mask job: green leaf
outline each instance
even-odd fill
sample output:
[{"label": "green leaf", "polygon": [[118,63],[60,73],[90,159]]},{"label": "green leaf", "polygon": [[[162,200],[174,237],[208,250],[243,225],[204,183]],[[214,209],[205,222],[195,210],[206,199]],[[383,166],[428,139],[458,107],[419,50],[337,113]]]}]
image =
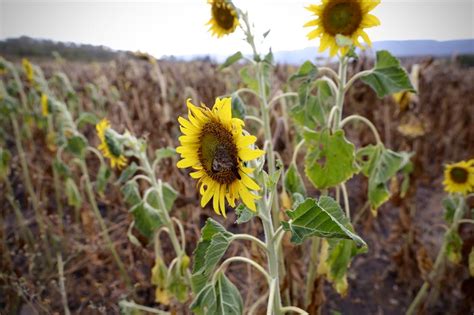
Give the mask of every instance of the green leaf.
[{"label": "green leaf", "polygon": [[155,163],[159,163],[162,159],[174,157],[176,154],[176,152],[174,148],[170,147],[165,147],[167,148],[161,148],[156,150],[155,153]]},{"label": "green leaf", "polygon": [[10,152],[0,147],[0,179],[3,179],[7,177],[8,176],[10,164],[11,156]]},{"label": "green leaf", "polygon": [[246,108],[245,104],[238,94],[237,93],[233,93],[232,96],[232,117],[235,117],[243,120],[245,118],[246,112]]},{"label": "green leaf", "polygon": [[301,194],[302,196],[306,195],[306,191],[303,180],[300,175],[298,171],[297,167],[293,162],[288,168],[285,174],[284,179],[284,185],[286,190],[292,194],[297,193]]},{"label": "green leaf", "polygon": [[177,265],[175,265],[171,273],[171,278],[170,276],[168,288],[169,292],[173,294],[179,302],[183,303],[187,301],[188,297],[188,288],[185,277],[183,275],[177,267]]},{"label": "green leaf", "polygon": [[127,182],[135,173],[137,169],[137,164],[134,162],[133,162],[130,164],[122,171],[118,180],[118,182],[122,184],[123,183]]},{"label": "green leaf", "polygon": [[201,237],[194,253],[194,262],[192,276],[192,286],[195,293],[199,292],[205,285],[209,279],[211,277],[215,267],[226,251],[230,242],[231,233],[226,231],[224,227],[217,222],[210,218],[206,222],[206,223],[201,232]]},{"label": "green leaf", "polygon": [[410,81],[409,77],[405,69],[400,64],[399,60],[390,54],[388,51],[383,50],[377,52],[375,67],[371,71],[370,73],[362,77],[361,80],[367,84],[376,92],[378,97],[381,98],[387,95],[402,91],[407,91],[416,92]]},{"label": "green leaf", "polygon": [[312,62],[308,60],[303,63],[300,67],[296,73],[291,76],[290,76],[289,80],[292,81],[296,79],[315,79],[318,73],[318,69]]},{"label": "green leaf", "polygon": [[142,201],[130,209],[130,212],[133,214],[135,222],[135,226],[140,233],[149,239],[152,238],[155,231],[157,229],[163,225],[163,222],[159,214],[157,209],[155,209],[146,203]]},{"label": "green leaf", "polygon": [[456,210],[459,206],[460,200],[459,198],[454,198],[453,196],[449,195],[442,200],[442,205],[444,209],[444,218],[447,223],[450,224],[453,222],[454,215]]},{"label": "green leaf", "polygon": [[320,198],[319,204],[315,199],[308,198],[293,211],[286,211],[290,219],[288,222],[282,222],[284,229],[292,233],[291,241],[297,244],[301,244],[307,237],[316,236],[327,238],[352,239],[358,247],[366,246],[364,241],[346,227],[348,221],[345,217],[339,205],[329,197]]},{"label": "green leaf", "polygon": [[233,283],[221,272],[216,277],[215,283],[208,283],[197,295],[190,307],[193,312],[199,315],[210,314],[221,314],[238,315],[243,314],[243,301],[239,291]]},{"label": "green leaf", "polygon": [[390,192],[388,188],[387,183],[396,173],[404,168],[410,163],[411,153],[403,152],[398,153],[388,149],[380,145],[375,146],[371,145],[359,150],[357,154],[357,159],[362,168],[362,173],[369,178],[368,192],[368,196],[371,207],[375,215],[377,209],[390,198]]},{"label": "green leaf", "polygon": [[128,205],[129,207],[133,207],[138,204],[142,201],[141,198],[137,183],[133,181],[129,181],[121,188],[125,201]]},{"label": "green leaf", "polygon": [[328,258],[326,262],[328,266],[329,271],[328,278],[332,282],[334,287],[339,294],[343,296],[347,293],[348,284],[347,281],[347,272],[350,265],[352,259],[355,255],[357,253],[357,249],[352,241],[348,240],[339,240],[334,242],[330,242],[330,247],[328,253]]},{"label": "green leaf", "polygon": [[111,175],[111,171],[110,170],[105,164],[101,164],[98,171],[97,175],[96,184],[96,188],[97,192],[102,196],[104,192],[108,181]]},{"label": "green leaf", "polygon": [[75,207],[76,209],[81,207],[82,203],[82,198],[77,186],[72,178],[67,178],[65,184],[65,190],[67,198],[68,204],[69,205]]},{"label": "green leaf", "polygon": [[66,164],[61,161],[57,159],[54,159],[53,163],[53,167],[59,175],[66,178],[67,177],[71,177],[71,172]]},{"label": "green leaf", "polygon": [[217,275],[217,279],[215,287],[216,293],[217,291],[218,302],[217,304],[218,314],[239,315],[243,314],[243,301],[239,291],[233,283],[222,272]]},{"label": "green leaf", "polygon": [[320,132],[308,131],[305,132],[305,138],[308,148],[305,161],[305,173],[314,186],[319,189],[324,189],[336,186],[352,177],[358,170],[355,161],[355,150],[354,145],[346,140],[343,130],[338,130],[331,135],[328,128]]},{"label": "green leaf", "polygon": [[81,135],[75,135],[67,139],[67,149],[73,154],[80,158],[84,157],[85,151],[86,148],[88,144],[86,139]]},{"label": "green leaf", "polygon": [[84,127],[87,124],[93,125],[95,126],[99,121],[99,119],[95,114],[87,112],[82,112],[79,116],[76,122],[76,124],[79,129]]},{"label": "green leaf", "polygon": [[167,212],[171,211],[171,210],[176,199],[178,195],[178,192],[171,186],[167,183],[163,183],[163,197]]},{"label": "green leaf", "polygon": [[241,204],[236,208],[235,207],[235,212],[237,216],[237,218],[236,223],[239,224],[245,223],[249,221],[254,217],[256,216],[256,213],[253,211],[247,208],[245,205]]},{"label": "green leaf", "polygon": [[257,93],[259,93],[259,87],[258,82],[255,78],[255,77],[249,74],[249,68],[247,65],[240,70],[240,74],[242,81],[247,87],[251,89]]},{"label": "green leaf", "polygon": [[460,262],[462,257],[462,253],[461,253],[463,241],[462,239],[457,232],[458,231],[450,231],[445,235],[446,241],[446,254],[448,258],[451,262],[456,263],[456,264]]},{"label": "green leaf", "polygon": [[242,58],[243,58],[243,55],[240,51],[228,57],[226,60],[219,68],[221,70],[227,67],[228,67],[238,61]]}]

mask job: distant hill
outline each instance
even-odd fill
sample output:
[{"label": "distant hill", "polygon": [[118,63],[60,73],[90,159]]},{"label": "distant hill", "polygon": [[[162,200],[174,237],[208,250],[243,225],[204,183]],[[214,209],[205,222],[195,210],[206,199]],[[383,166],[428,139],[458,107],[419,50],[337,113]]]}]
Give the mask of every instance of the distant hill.
[{"label": "distant hill", "polygon": [[[474,54],[474,39],[469,39],[465,40],[440,41],[428,40],[418,40],[396,41],[384,41],[374,42],[372,49],[376,51],[381,50],[387,50],[397,57],[417,57],[421,56],[444,57],[449,57],[453,55],[470,55]],[[303,49],[291,51],[280,51],[275,53],[275,58],[278,62],[294,64],[299,64],[307,60],[312,60],[321,58],[325,59],[329,57],[328,53],[319,53],[316,46]]]},{"label": "distant hill", "polygon": [[63,58],[71,60],[90,61],[107,61],[118,57],[118,55],[127,52],[116,51],[104,46],[99,46],[79,44],[72,43],[58,42],[50,40],[35,39],[25,36],[17,38],[11,38],[0,41],[0,55],[7,56],[7,57],[52,58],[54,53],[58,53]]},{"label": "distant hill", "polygon": [[[19,57],[51,58],[56,51],[63,58],[72,60],[93,61],[106,61],[114,59],[123,54],[140,58],[141,55],[126,51],[116,51],[104,46],[98,46],[79,44],[59,42],[35,39],[23,36],[23,37],[8,39],[0,41],[0,55]],[[388,50],[397,57],[418,57],[422,56],[443,57],[449,57],[455,55],[474,55],[474,39],[468,39],[464,40],[441,41],[427,40],[387,41],[374,42],[372,50]],[[325,60],[329,57],[327,52],[319,53],[316,47],[310,47],[299,50],[285,51],[280,51],[274,52],[275,60],[280,63],[299,64],[307,60],[323,59]],[[222,62],[228,57],[224,55],[186,55],[184,56],[171,56],[162,58],[186,61],[196,59],[203,59],[214,60],[218,62]]]}]

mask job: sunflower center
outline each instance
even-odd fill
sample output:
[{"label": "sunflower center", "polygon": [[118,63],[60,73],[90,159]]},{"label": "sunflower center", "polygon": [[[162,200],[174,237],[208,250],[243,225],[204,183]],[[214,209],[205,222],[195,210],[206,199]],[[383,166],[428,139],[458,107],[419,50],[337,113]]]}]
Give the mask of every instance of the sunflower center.
[{"label": "sunflower center", "polygon": [[461,184],[463,184],[467,182],[468,176],[468,172],[466,169],[458,167],[455,167],[451,169],[450,174],[451,179],[456,183]]},{"label": "sunflower center", "polygon": [[328,5],[324,11],[322,20],[325,31],[333,35],[341,34],[346,36],[351,35],[358,29],[362,20],[362,11],[359,3],[355,1],[334,1]]},{"label": "sunflower center", "polygon": [[104,135],[105,139],[105,142],[110,153],[115,157],[120,157],[121,153],[122,154],[120,146],[110,133],[109,134],[106,130]]},{"label": "sunflower center", "polygon": [[233,11],[230,7],[230,5],[224,2],[218,2],[212,5],[212,14],[213,18],[220,27],[226,30],[230,30],[233,28],[235,16],[234,17]]},{"label": "sunflower center", "polygon": [[223,126],[218,122],[212,121],[204,125],[200,137],[199,159],[208,176],[214,180],[222,184],[228,184],[240,178],[238,171],[239,162],[238,159],[237,148],[234,142],[233,135]]}]

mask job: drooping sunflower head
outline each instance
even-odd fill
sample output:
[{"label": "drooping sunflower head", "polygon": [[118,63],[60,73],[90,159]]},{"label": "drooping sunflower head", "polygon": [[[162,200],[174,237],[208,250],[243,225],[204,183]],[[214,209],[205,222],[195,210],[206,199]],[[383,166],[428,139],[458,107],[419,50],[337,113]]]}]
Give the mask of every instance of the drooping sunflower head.
[{"label": "drooping sunflower head", "polygon": [[457,193],[466,194],[472,192],[474,189],[474,158],[469,161],[462,161],[455,163],[446,165],[444,173],[444,180],[443,182],[445,191],[449,193]]},{"label": "drooping sunflower head", "polygon": [[127,159],[123,154],[121,145],[114,136],[110,127],[110,122],[104,118],[96,125],[97,134],[100,140],[100,143],[98,147],[104,156],[110,160],[111,167],[121,169],[127,164]]},{"label": "drooping sunflower head", "polygon": [[31,83],[33,83],[34,75],[34,71],[33,66],[29,60],[25,58],[23,58],[22,61],[22,66],[24,71],[26,75],[27,80]]},{"label": "drooping sunflower head", "polygon": [[233,33],[239,24],[239,19],[237,10],[231,2],[227,0],[208,0],[208,2],[211,6],[211,14],[212,16],[207,25],[211,25],[209,31],[218,38]]},{"label": "drooping sunflower head", "polygon": [[348,52],[349,47],[338,47],[336,40],[336,35],[342,35],[351,39],[356,46],[363,48],[359,41],[360,36],[370,47],[371,41],[364,29],[380,25],[379,19],[373,15],[368,13],[380,3],[380,0],[322,0],[322,4],[318,5],[311,5],[306,8],[316,16],[316,19],[310,21],[303,26],[308,27],[317,27],[306,35],[310,39],[320,38],[320,46],[319,51],[321,52],[329,48],[331,57],[336,55],[339,50],[343,56]]},{"label": "drooping sunflower head", "polygon": [[237,118],[232,118],[231,107],[231,98],[217,98],[212,110],[203,105],[199,108],[187,100],[188,112],[188,119],[179,116],[180,128],[184,135],[179,138],[181,145],[175,150],[183,157],[176,165],[180,168],[193,168],[194,172],[190,173],[191,177],[198,179],[199,192],[202,196],[201,203],[202,208],[212,199],[215,212],[226,216],[225,199],[231,207],[235,207],[235,200],[241,199],[246,206],[253,211],[256,211],[255,200],[259,198],[252,190],[259,190],[260,188],[250,176],[254,170],[244,164],[263,155],[265,151],[249,148],[256,142],[256,137],[249,135],[245,135],[243,130],[244,122]]},{"label": "drooping sunflower head", "polygon": [[49,113],[48,102],[48,97],[47,95],[43,93],[41,96],[41,107],[42,115],[43,117],[47,117]]}]

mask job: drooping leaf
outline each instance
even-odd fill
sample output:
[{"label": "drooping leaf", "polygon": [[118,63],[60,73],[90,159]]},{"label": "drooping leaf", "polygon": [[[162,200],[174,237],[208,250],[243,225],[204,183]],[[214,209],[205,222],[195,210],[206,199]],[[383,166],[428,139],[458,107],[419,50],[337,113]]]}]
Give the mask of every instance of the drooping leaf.
[{"label": "drooping leaf", "polygon": [[148,238],[153,237],[155,230],[162,226],[163,222],[158,212],[158,210],[150,206],[149,204],[142,201],[140,202],[130,209],[130,212],[133,214],[135,222],[135,226],[140,233],[144,236]]},{"label": "drooping leaf", "polygon": [[68,205],[75,207],[76,209],[81,207],[82,203],[82,197],[77,186],[72,178],[71,179],[70,177],[66,179],[65,186],[65,190],[68,203]]},{"label": "drooping leaf", "polygon": [[190,306],[191,310],[197,315],[215,314],[219,314],[217,311],[217,294],[214,287],[214,283],[208,283],[199,291],[195,298]]},{"label": "drooping leaf", "polygon": [[55,159],[53,163],[53,166],[54,168],[60,176],[65,177],[71,177],[71,172],[66,164],[61,161],[60,161],[57,159]]},{"label": "drooping leaf", "polygon": [[230,66],[241,59],[242,57],[243,59],[243,54],[239,51],[234,54],[228,57],[226,60],[219,68],[221,70],[225,68]]},{"label": "drooping leaf", "polygon": [[125,201],[128,205],[128,206],[132,208],[133,207],[141,202],[141,198],[137,183],[133,181],[128,181],[121,189],[121,190],[124,196]]},{"label": "drooping leaf", "polygon": [[307,145],[307,153],[305,161],[305,173],[314,186],[319,189],[324,189],[336,186],[352,177],[358,170],[355,161],[355,146],[345,139],[343,130],[338,130],[331,135],[328,129],[318,132],[309,131],[305,132],[305,138]]},{"label": "drooping leaf", "polygon": [[123,169],[118,180],[119,183],[124,183],[128,181],[135,173],[137,169],[137,165],[135,162],[131,162],[124,170]]},{"label": "drooping leaf", "polygon": [[232,100],[231,104],[232,110],[232,117],[235,117],[243,120],[245,118],[246,112],[246,107],[243,100],[241,98],[237,93],[233,93],[232,96]]},{"label": "drooping leaf", "polygon": [[387,182],[400,171],[410,163],[411,154],[407,152],[395,152],[380,145],[375,146],[371,145],[359,150],[357,154],[357,159],[360,165],[361,165],[362,173],[369,178],[368,193],[368,198],[374,215],[376,215],[376,210],[391,197],[390,191],[387,185]]},{"label": "drooping leaf", "polygon": [[249,221],[254,217],[256,216],[256,213],[253,211],[247,208],[245,205],[241,204],[236,208],[235,207],[235,212],[237,216],[237,218],[236,223],[239,224],[245,223]]},{"label": "drooping leaf", "polygon": [[416,92],[405,69],[400,64],[399,60],[395,57],[391,55],[388,51],[383,50],[377,52],[375,66],[370,73],[362,77],[361,80],[370,86],[377,94],[381,98],[387,95],[402,91]]},{"label": "drooping leaf", "polygon": [[217,222],[210,218],[206,222],[206,223],[201,232],[201,238],[194,253],[194,262],[192,276],[192,281],[193,291],[196,293],[200,291],[205,285],[214,270],[215,267],[226,251],[229,244],[232,233],[226,231],[224,227]]},{"label": "drooping leaf", "polygon": [[319,204],[315,199],[309,198],[302,203],[293,211],[286,211],[290,219],[288,222],[282,222],[284,229],[292,233],[291,241],[297,244],[301,244],[305,238],[312,236],[317,236],[327,238],[352,239],[358,247],[366,246],[364,241],[345,226],[346,220],[342,211],[335,201],[330,201],[330,197],[325,197],[320,200]]},{"label": "drooping leaf", "polygon": [[298,171],[297,167],[293,162],[288,168],[285,174],[284,179],[284,185],[286,190],[288,191],[292,194],[294,193],[298,193],[302,195],[306,195],[306,189],[302,178]]},{"label": "drooping leaf", "polygon": [[457,231],[450,230],[445,236],[446,240],[446,254],[448,258],[451,262],[456,263],[456,264],[460,262],[462,257],[462,253],[461,253],[463,241],[461,237],[459,235]]},{"label": "drooping leaf", "polygon": [[75,135],[67,139],[67,149],[72,153],[78,157],[81,158],[84,156],[86,147],[87,147],[87,140],[81,135]]},{"label": "drooping leaf", "polygon": [[84,127],[86,124],[95,125],[99,122],[99,118],[94,114],[89,112],[81,112],[79,116],[77,120],[76,119],[76,124],[79,129]]},{"label": "drooping leaf", "polygon": [[170,147],[164,147],[166,148],[161,148],[156,150],[155,153],[155,163],[157,163],[161,161],[163,159],[173,157],[176,155],[176,152],[174,148]]},{"label": "drooping leaf", "polygon": [[97,192],[101,195],[104,193],[108,180],[109,179],[111,175],[111,171],[110,170],[105,164],[101,164],[100,166],[97,174],[96,187]]}]

